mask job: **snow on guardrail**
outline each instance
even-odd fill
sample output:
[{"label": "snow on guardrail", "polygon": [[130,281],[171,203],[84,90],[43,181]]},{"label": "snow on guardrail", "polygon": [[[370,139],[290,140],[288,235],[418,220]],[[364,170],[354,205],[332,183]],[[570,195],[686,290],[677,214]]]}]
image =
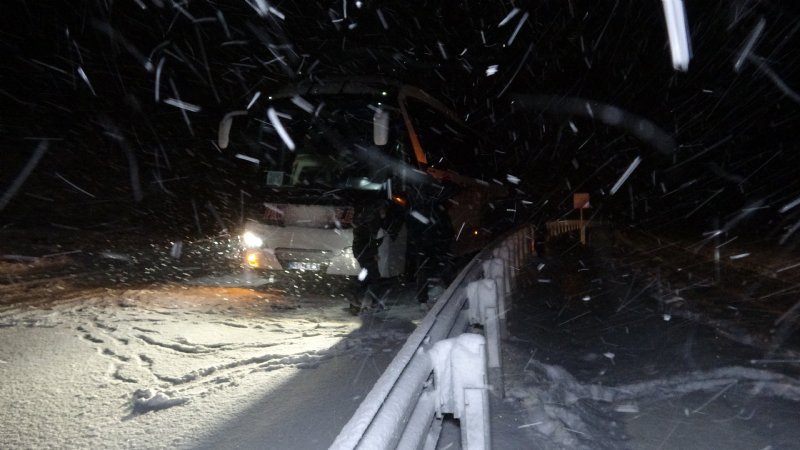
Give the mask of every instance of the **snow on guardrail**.
[{"label": "snow on guardrail", "polygon": [[[330,447],[335,450],[356,449],[403,449],[434,448],[438,440],[444,414],[451,414],[460,420],[463,449],[487,449],[491,447],[490,415],[488,394],[490,390],[502,396],[503,386],[500,347],[501,337],[505,335],[505,316],[515,273],[524,260],[534,253],[534,229],[532,225],[524,225],[515,229],[485,248],[469,262],[441,296],[389,365]],[[470,323],[483,326],[483,334],[466,333]]]}]

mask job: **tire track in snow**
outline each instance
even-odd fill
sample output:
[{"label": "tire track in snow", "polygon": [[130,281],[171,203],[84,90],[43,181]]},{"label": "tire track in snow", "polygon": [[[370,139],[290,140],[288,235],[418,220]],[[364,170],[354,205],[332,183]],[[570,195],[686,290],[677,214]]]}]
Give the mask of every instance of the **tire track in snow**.
[{"label": "tire track in snow", "polygon": [[[107,368],[88,380],[100,387],[114,385],[125,392],[124,413],[127,419],[146,413],[183,405],[210,395],[226,396],[243,386],[260,385],[265,378],[289,376],[299,370],[315,370],[340,354],[350,358],[368,358],[406,338],[407,334],[360,329],[361,321],[348,316],[339,305],[288,311],[268,311],[263,315],[254,315],[251,308],[243,311],[217,308],[199,310],[193,304],[182,310],[183,300],[154,292],[148,302],[137,300],[134,295],[108,291],[88,298],[77,298],[62,302],[57,299],[43,304],[43,309],[22,308],[0,312],[0,323],[9,322],[9,326],[65,326],[73,332],[76,339],[95,350]],[[131,300],[121,301],[122,294]]]},{"label": "tire track in snow", "polygon": [[203,348],[205,346],[199,345],[176,343],[163,342],[143,334],[137,334],[135,337],[150,345],[152,345],[176,351],[176,352],[193,354],[210,353],[214,351],[213,349]]}]

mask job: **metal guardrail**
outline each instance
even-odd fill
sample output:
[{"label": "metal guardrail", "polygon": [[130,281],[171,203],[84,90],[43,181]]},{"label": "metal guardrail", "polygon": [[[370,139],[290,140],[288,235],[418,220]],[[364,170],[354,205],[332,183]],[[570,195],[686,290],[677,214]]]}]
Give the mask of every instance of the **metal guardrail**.
[{"label": "metal guardrail", "polygon": [[[337,450],[352,449],[434,449],[439,438],[444,413],[460,419],[462,435],[462,449],[487,449],[491,447],[489,390],[502,397],[503,389],[500,343],[506,332],[506,313],[516,272],[523,260],[534,253],[534,228],[530,224],[515,229],[485,248],[468,263],[438,300],[389,365],[330,447]],[[483,325],[483,334],[465,333],[471,324]]]},{"label": "metal guardrail", "polygon": [[560,220],[556,221],[550,221],[546,223],[547,234],[550,238],[574,231],[579,231],[581,243],[586,244],[586,230],[589,228],[604,226],[604,222],[597,220]]},{"label": "metal guardrail", "polygon": [[578,231],[585,226],[587,227],[591,225],[589,221],[571,220],[560,220],[558,221],[551,221],[546,223],[546,225],[548,236],[553,237],[573,231]]}]

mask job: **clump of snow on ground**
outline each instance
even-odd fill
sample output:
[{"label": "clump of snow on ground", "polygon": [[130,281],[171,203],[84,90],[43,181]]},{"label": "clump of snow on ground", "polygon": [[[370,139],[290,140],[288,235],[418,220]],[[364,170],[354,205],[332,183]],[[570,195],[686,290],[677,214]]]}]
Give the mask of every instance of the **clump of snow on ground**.
[{"label": "clump of snow on ground", "polygon": [[137,389],[133,395],[133,401],[132,414],[142,414],[148,412],[161,410],[176,406],[182,405],[190,400],[187,398],[171,398],[168,393],[160,392],[153,393],[148,389]]}]

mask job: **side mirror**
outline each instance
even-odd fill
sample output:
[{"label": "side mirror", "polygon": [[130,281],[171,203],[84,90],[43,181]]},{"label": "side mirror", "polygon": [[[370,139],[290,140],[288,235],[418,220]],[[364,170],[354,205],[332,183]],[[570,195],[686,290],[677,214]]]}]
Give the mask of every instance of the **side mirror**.
[{"label": "side mirror", "polygon": [[373,143],[378,146],[385,146],[388,142],[389,120],[389,114],[381,109],[376,109],[373,118]]},{"label": "side mirror", "polygon": [[230,139],[230,132],[232,125],[233,117],[247,115],[247,111],[241,110],[235,111],[229,113],[224,116],[219,125],[218,136],[218,145],[221,149],[225,149],[228,147]]}]

